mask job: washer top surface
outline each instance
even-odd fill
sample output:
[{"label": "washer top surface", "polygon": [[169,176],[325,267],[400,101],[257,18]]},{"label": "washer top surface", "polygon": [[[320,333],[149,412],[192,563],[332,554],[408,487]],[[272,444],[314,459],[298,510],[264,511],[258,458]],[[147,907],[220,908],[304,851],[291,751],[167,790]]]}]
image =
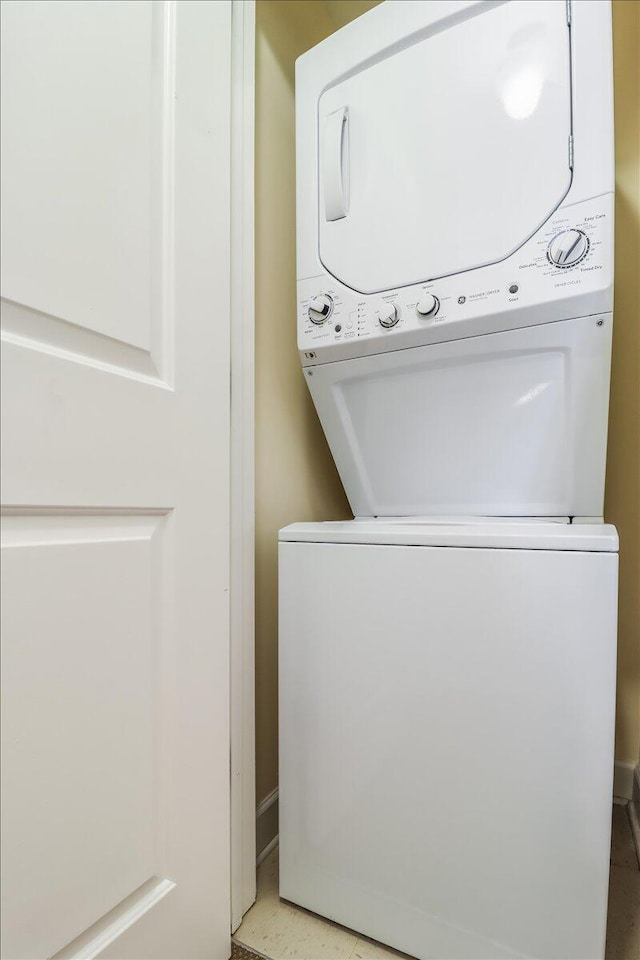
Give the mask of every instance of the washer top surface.
[{"label": "washer top surface", "polygon": [[479,518],[418,518],[394,522],[388,519],[382,519],[311,523],[296,523],[279,530],[279,542],[308,542],[334,544],[363,544],[510,549],[528,549],[594,552],[616,552],[618,548],[618,536],[615,526],[608,524],[569,524],[569,518],[540,519]]}]

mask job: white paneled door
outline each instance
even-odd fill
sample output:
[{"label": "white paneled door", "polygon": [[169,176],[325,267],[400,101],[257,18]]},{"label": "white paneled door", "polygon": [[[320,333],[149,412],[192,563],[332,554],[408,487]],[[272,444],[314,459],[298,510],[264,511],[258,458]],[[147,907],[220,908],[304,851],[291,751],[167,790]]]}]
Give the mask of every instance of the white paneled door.
[{"label": "white paneled door", "polygon": [[61,957],[156,958],[226,958],[229,954],[229,467],[230,1],[6,0],[2,6],[3,231],[2,236],[3,529],[2,558],[3,957],[7,960]]}]

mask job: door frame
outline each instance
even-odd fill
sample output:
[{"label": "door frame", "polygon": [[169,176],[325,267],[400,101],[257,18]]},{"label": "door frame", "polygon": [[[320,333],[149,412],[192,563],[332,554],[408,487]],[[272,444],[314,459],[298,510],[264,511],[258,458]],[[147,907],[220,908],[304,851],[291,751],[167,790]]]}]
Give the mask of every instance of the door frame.
[{"label": "door frame", "polygon": [[256,896],[256,823],[255,768],[254,546],[255,532],[254,478],[255,468],[254,441],[254,125],[255,75],[255,0],[232,0],[231,186],[231,493],[230,689],[231,893],[231,932],[237,929]]}]

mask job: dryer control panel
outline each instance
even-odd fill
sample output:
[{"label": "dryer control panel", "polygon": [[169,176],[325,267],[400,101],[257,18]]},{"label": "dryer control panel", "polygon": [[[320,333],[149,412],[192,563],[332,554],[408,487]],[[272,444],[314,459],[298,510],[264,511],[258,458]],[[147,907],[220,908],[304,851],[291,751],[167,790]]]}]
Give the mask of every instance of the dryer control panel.
[{"label": "dryer control panel", "polygon": [[327,272],[298,282],[298,345],[304,366],[523,327],[607,311],[612,309],[613,213],[613,194],[560,208],[525,244],[503,262],[380,294],[361,294],[341,284]]}]

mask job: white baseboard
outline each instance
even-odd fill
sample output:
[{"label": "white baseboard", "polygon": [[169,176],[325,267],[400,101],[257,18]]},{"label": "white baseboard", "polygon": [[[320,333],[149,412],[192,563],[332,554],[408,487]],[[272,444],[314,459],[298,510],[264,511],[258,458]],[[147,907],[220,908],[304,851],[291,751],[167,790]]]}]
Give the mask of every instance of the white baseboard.
[{"label": "white baseboard", "polygon": [[638,774],[639,764],[631,762],[621,761],[616,761],[614,767],[614,778],[613,791],[614,797],[624,800],[631,800],[634,795],[634,779],[640,780],[640,775]]},{"label": "white baseboard", "polygon": [[279,792],[277,787],[258,804],[256,812],[256,843],[257,865],[276,847],[278,839],[278,800]]},{"label": "white baseboard", "polygon": [[279,841],[279,837],[277,834],[264,849],[259,853],[257,857],[256,866],[259,866],[270,854],[278,845]]},{"label": "white baseboard", "polygon": [[[278,844],[278,818],[279,792],[277,787],[258,804],[256,812],[256,856],[257,865],[261,863]],[[623,801],[627,801],[633,798],[640,799],[640,765],[632,762],[616,761],[614,768],[614,781],[613,790],[614,798]]]}]

